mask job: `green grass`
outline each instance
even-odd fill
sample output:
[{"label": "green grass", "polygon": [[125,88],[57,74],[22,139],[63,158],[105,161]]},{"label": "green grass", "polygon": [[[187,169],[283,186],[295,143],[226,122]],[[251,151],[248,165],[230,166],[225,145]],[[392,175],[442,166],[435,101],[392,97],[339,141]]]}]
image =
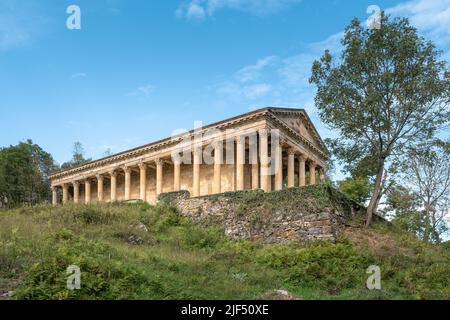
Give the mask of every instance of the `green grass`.
[{"label": "green grass", "polygon": [[[115,204],[107,205],[51,207],[39,206],[0,212],[0,293],[14,291],[13,299],[254,299],[276,289],[286,289],[295,296],[305,299],[450,299],[449,267],[450,263],[450,249],[426,245],[379,222],[371,231],[355,228],[341,236],[337,243],[315,242],[306,244],[294,243],[287,245],[263,245],[247,242],[235,242],[226,240],[221,229],[194,226],[189,220],[178,215],[176,209],[168,205],[151,206],[140,204]],[[380,266],[382,274],[382,291],[370,291],[366,289],[367,267],[374,264]],[[81,290],[70,291],[66,287],[67,276],[66,270],[71,264],[81,267]],[[144,224],[148,231],[137,228],[138,224]],[[130,237],[139,241],[130,244]],[[246,199],[247,206],[253,199]]]}]

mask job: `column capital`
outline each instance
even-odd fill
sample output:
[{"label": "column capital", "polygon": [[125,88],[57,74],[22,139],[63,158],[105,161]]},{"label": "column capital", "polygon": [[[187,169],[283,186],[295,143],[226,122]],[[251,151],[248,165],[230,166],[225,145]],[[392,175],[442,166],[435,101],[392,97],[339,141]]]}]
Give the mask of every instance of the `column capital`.
[{"label": "column capital", "polygon": [[162,159],[160,158],[155,160],[155,164],[158,166],[163,166],[165,161]]},{"label": "column capital", "polygon": [[269,133],[269,129],[265,128],[261,129],[258,130],[260,136],[263,137],[267,138]]},{"label": "column capital", "polygon": [[223,148],[224,144],[223,138],[222,137],[214,139],[213,143],[212,141],[212,147],[213,145],[214,149]]},{"label": "column capital", "polygon": [[102,174],[98,174],[97,173],[96,178],[98,181],[101,181],[105,178],[104,177]]},{"label": "column capital", "polygon": [[91,183],[91,179],[90,178],[86,178],[85,180],[85,184],[90,184]]},{"label": "column capital", "polygon": [[112,170],[107,173],[112,177],[116,177],[117,175],[117,174],[116,170]]},{"label": "column capital", "polygon": [[126,174],[131,173],[131,167],[126,165],[125,165],[121,167],[123,168],[122,169]]},{"label": "column capital", "polygon": [[144,162],[140,162],[138,165],[138,166],[140,169],[141,170],[147,169],[148,165],[148,164]]},{"label": "column capital", "polygon": [[306,155],[302,154],[300,154],[299,157],[299,161],[304,162],[306,162],[308,158],[307,157]]},{"label": "column capital", "polygon": [[192,148],[191,149],[193,154],[200,153],[204,152],[203,151],[203,146],[200,144],[195,144],[197,145],[192,145]]},{"label": "column capital", "polygon": [[240,145],[244,144],[245,142],[245,136],[241,135],[237,136],[235,138],[236,143]]},{"label": "column capital", "polygon": [[288,155],[295,155],[297,153],[295,148],[291,147],[288,149]]},{"label": "column capital", "polygon": [[310,160],[309,163],[310,166],[316,168],[318,164],[317,163],[316,161],[312,160]]},{"label": "column capital", "polygon": [[74,187],[78,187],[80,184],[80,182],[78,181],[73,181],[72,184]]}]

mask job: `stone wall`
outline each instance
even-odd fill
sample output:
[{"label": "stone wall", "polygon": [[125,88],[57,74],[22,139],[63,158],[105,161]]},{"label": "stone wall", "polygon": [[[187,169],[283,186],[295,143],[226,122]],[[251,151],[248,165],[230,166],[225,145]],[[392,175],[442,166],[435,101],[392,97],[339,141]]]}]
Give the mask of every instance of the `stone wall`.
[{"label": "stone wall", "polygon": [[161,194],[160,201],[170,203],[177,206],[181,214],[190,218],[196,223],[202,225],[220,225],[224,230],[227,237],[236,240],[252,240],[265,243],[285,243],[290,241],[325,240],[334,241],[342,226],[360,209],[357,204],[351,202],[336,190],[323,185],[286,189],[282,191],[267,193],[260,191],[251,191],[233,192],[194,198],[189,198],[189,191]]}]

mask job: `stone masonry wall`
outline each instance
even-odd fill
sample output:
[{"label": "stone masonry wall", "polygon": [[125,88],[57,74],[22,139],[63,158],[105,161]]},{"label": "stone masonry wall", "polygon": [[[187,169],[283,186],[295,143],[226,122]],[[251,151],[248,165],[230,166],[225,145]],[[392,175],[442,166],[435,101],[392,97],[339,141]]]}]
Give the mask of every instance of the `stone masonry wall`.
[{"label": "stone masonry wall", "polygon": [[261,191],[252,191],[234,192],[194,198],[190,198],[189,191],[162,194],[159,199],[163,202],[171,203],[177,206],[181,214],[190,218],[196,223],[202,225],[220,225],[224,230],[227,237],[236,240],[252,240],[265,243],[285,243],[291,241],[324,240],[334,241],[340,230],[347,220],[351,218],[359,208],[334,190],[326,186],[311,186],[309,187],[288,189],[277,192],[265,193]]}]

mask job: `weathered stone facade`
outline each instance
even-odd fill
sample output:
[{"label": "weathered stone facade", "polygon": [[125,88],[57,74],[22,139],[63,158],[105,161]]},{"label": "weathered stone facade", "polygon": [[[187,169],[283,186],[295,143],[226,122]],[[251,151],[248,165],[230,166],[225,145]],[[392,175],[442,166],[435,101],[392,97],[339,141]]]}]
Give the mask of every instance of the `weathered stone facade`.
[{"label": "weathered stone facade", "polygon": [[[191,219],[196,223],[202,225],[217,225],[222,227],[227,237],[234,240],[252,240],[265,243],[285,243],[291,241],[326,240],[334,241],[341,228],[355,213],[358,208],[356,204],[350,202],[327,186],[315,186],[303,188],[293,188],[268,194],[261,191],[247,191],[191,198],[188,191],[165,194],[160,195],[161,201],[173,204],[177,207],[181,214]],[[273,203],[274,199],[278,203]]]}]

